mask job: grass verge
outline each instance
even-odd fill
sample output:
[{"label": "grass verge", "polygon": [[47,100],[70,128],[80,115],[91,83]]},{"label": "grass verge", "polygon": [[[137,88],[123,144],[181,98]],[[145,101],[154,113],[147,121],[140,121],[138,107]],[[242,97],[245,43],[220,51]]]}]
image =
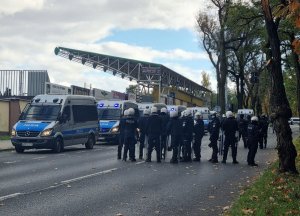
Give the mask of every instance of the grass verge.
[{"label": "grass verge", "polygon": [[8,136],[2,135],[4,136],[0,136],[0,140],[10,140],[10,136],[6,135]]},{"label": "grass verge", "polygon": [[[278,174],[277,172],[278,162],[276,162],[268,169],[264,173],[253,185],[244,192],[228,211],[223,214],[229,216],[250,215],[265,216],[282,215],[300,215],[300,177],[295,175],[287,174]],[[298,152],[298,156],[296,159],[296,165],[299,172],[300,170],[300,137],[294,140],[294,142]]]}]

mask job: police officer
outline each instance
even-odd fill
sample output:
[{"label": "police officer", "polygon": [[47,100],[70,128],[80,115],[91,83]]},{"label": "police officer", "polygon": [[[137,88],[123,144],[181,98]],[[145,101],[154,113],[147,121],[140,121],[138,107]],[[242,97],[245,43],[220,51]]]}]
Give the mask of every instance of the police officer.
[{"label": "police officer", "polygon": [[119,134],[118,152],[118,157],[116,158],[121,159],[121,156],[124,143],[124,131],[126,119],[128,116],[128,110],[125,110],[123,115],[120,121],[119,128],[120,133]]},{"label": "police officer", "polygon": [[213,118],[209,124],[208,128],[210,135],[210,141],[209,148],[210,146],[213,150],[211,159],[209,161],[213,163],[218,163],[218,155],[217,157],[218,151],[218,146],[217,142],[219,137],[220,124],[220,120],[217,117],[216,113],[213,113],[211,117]]},{"label": "police officer", "polygon": [[266,148],[267,142],[268,128],[269,122],[267,116],[263,114],[260,119],[261,133],[260,145],[260,149]]},{"label": "police officer", "polygon": [[195,157],[193,160],[194,161],[200,161],[201,155],[201,145],[202,139],[204,135],[204,123],[203,118],[200,112],[197,112],[195,115],[194,133],[194,141],[193,146]]},{"label": "police officer", "polygon": [[170,119],[169,114],[168,116],[167,109],[165,108],[161,108],[160,114],[162,121],[162,125],[161,142],[161,155],[164,160],[166,156],[167,146],[167,125]]},{"label": "police officer", "polygon": [[247,134],[248,122],[245,118],[244,120],[244,114],[241,114],[240,116],[239,125],[238,123],[239,131],[239,141],[241,137],[242,139],[244,144],[244,148],[247,148]]},{"label": "police officer", "polygon": [[185,110],[184,115],[182,119],[183,133],[183,157],[181,161],[182,162],[188,162],[192,161],[191,156],[191,145],[193,137],[193,131],[194,123],[191,110]]},{"label": "police officer", "polygon": [[254,160],[258,148],[259,132],[258,119],[255,115],[251,118],[251,122],[248,126],[248,150],[249,148],[247,159],[248,165],[253,166],[257,166],[257,165]]},{"label": "police officer", "polygon": [[139,149],[139,159],[142,159],[143,157],[143,149],[145,145],[146,134],[147,124],[149,117],[150,113],[150,109],[145,109],[143,112],[143,116],[141,116],[138,122],[140,135],[139,140],[140,144]]},{"label": "police officer", "polygon": [[151,156],[154,146],[156,150],[157,162],[160,163],[161,161],[161,157],[160,152],[161,154],[160,138],[162,130],[162,120],[160,116],[158,115],[156,107],[152,107],[151,110],[151,114],[148,120],[147,129],[146,128],[148,139],[148,149],[146,162],[151,162]]},{"label": "police officer", "polygon": [[182,138],[182,122],[178,115],[178,112],[174,110],[170,112],[170,121],[168,122],[167,129],[167,134],[170,134],[171,136],[171,145],[173,152],[172,158],[169,163],[173,163],[177,164],[178,162],[178,154],[179,148]]},{"label": "police officer", "polygon": [[138,126],[137,121],[134,117],[135,110],[133,108],[129,108],[128,111],[128,116],[125,120],[124,135],[124,145],[125,145],[124,149],[123,160],[126,161],[127,159],[127,153],[129,149],[129,157],[132,162],[134,162],[136,161],[135,157],[135,153],[136,135],[137,128]]},{"label": "police officer", "polygon": [[238,136],[237,138],[236,133],[238,130],[238,124],[231,111],[227,111],[226,114],[226,118],[227,118],[223,123],[222,128],[224,132],[225,136],[224,149],[224,153],[222,163],[226,163],[227,156],[229,148],[229,146],[231,146],[233,162],[233,164],[238,164],[238,161],[236,160],[237,154],[237,142]]}]

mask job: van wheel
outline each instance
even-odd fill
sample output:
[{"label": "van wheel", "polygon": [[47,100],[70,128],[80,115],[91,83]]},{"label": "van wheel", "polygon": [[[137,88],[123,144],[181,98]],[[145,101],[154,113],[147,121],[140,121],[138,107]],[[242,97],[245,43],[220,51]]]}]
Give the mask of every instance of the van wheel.
[{"label": "van wheel", "polygon": [[57,138],[56,138],[53,150],[55,153],[59,153],[63,151],[64,147],[63,140],[59,137]]},{"label": "van wheel", "polygon": [[89,135],[89,136],[88,140],[85,144],[86,149],[93,149],[93,148],[95,144],[95,139],[93,135]]},{"label": "van wheel", "polygon": [[24,148],[23,148],[19,146],[15,146],[15,151],[18,153],[23,153],[24,152]]}]

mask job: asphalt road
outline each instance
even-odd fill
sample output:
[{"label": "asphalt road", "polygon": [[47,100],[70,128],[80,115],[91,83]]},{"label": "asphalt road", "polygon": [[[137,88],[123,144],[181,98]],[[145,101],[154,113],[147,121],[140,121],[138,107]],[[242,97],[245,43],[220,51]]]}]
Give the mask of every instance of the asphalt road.
[{"label": "asphalt road", "polygon": [[[0,216],[27,215],[71,215],[99,215],[103,216],[122,215],[126,216],[143,215],[218,215],[237,197],[244,187],[248,185],[276,158],[275,141],[275,135],[269,133],[267,149],[257,151],[256,162],[260,165],[256,167],[249,167],[246,162],[247,151],[240,142],[238,152],[238,165],[233,165],[230,153],[226,164],[213,165],[207,161],[211,155],[211,149],[207,147],[208,143],[208,136],[204,137],[202,146],[202,162],[172,164],[168,163],[171,154],[169,153],[167,161],[159,164],[155,162],[155,154],[152,155],[154,162],[149,163],[139,160],[135,163],[116,160],[117,147],[108,145],[98,145],[92,150],[86,150],[81,146],[67,148],[65,152],[60,154],[55,154],[47,150],[35,150],[27,151],[23,154],[18,154],[13,151],[0,152]],[[292,126],[294,136],[299,136],[299,126]]]}]

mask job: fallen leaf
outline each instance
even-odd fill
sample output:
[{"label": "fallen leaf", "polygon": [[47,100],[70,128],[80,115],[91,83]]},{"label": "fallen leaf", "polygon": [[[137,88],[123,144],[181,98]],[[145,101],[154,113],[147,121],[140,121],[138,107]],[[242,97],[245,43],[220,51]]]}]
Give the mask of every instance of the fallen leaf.
[{"label": "fallen leaf", "polygon": [[251,200],[258,200],[258,196],[253,196],[252,195]]},{"label": "fallen leaf", "polygon": [[253,214],[255,212],[251,209],[247,209],[249,208],[245,209],[242,209],[242,212],[247,215],[249,214]]},{"label": "fallen leaf", "polygon": [[155,211],[155,214],[159,214],[161,212],[159,211]]},{"label": "fallen leaf", "polygon": [[119,213],[117,213],[116,216],[123,216],[123,214]]},{"label": "fallen leaf", "polygon": [[67,188],[71,188],[71,185],[67,185]]},{"label": "fallen leaf", "polygon": [[230,206],[227,206],[223,207],[223,210],[225,211],[230,209]]},{"label": "fallen leaf", "polygon": [[212,199],[216,198],[214,197],[216,196],[210,196],[207,198]]},{"label": "fallen leaf", "polygon": [[272,197],[269,197],[269,199],[272,203],[273,202],[276,200]]}]

